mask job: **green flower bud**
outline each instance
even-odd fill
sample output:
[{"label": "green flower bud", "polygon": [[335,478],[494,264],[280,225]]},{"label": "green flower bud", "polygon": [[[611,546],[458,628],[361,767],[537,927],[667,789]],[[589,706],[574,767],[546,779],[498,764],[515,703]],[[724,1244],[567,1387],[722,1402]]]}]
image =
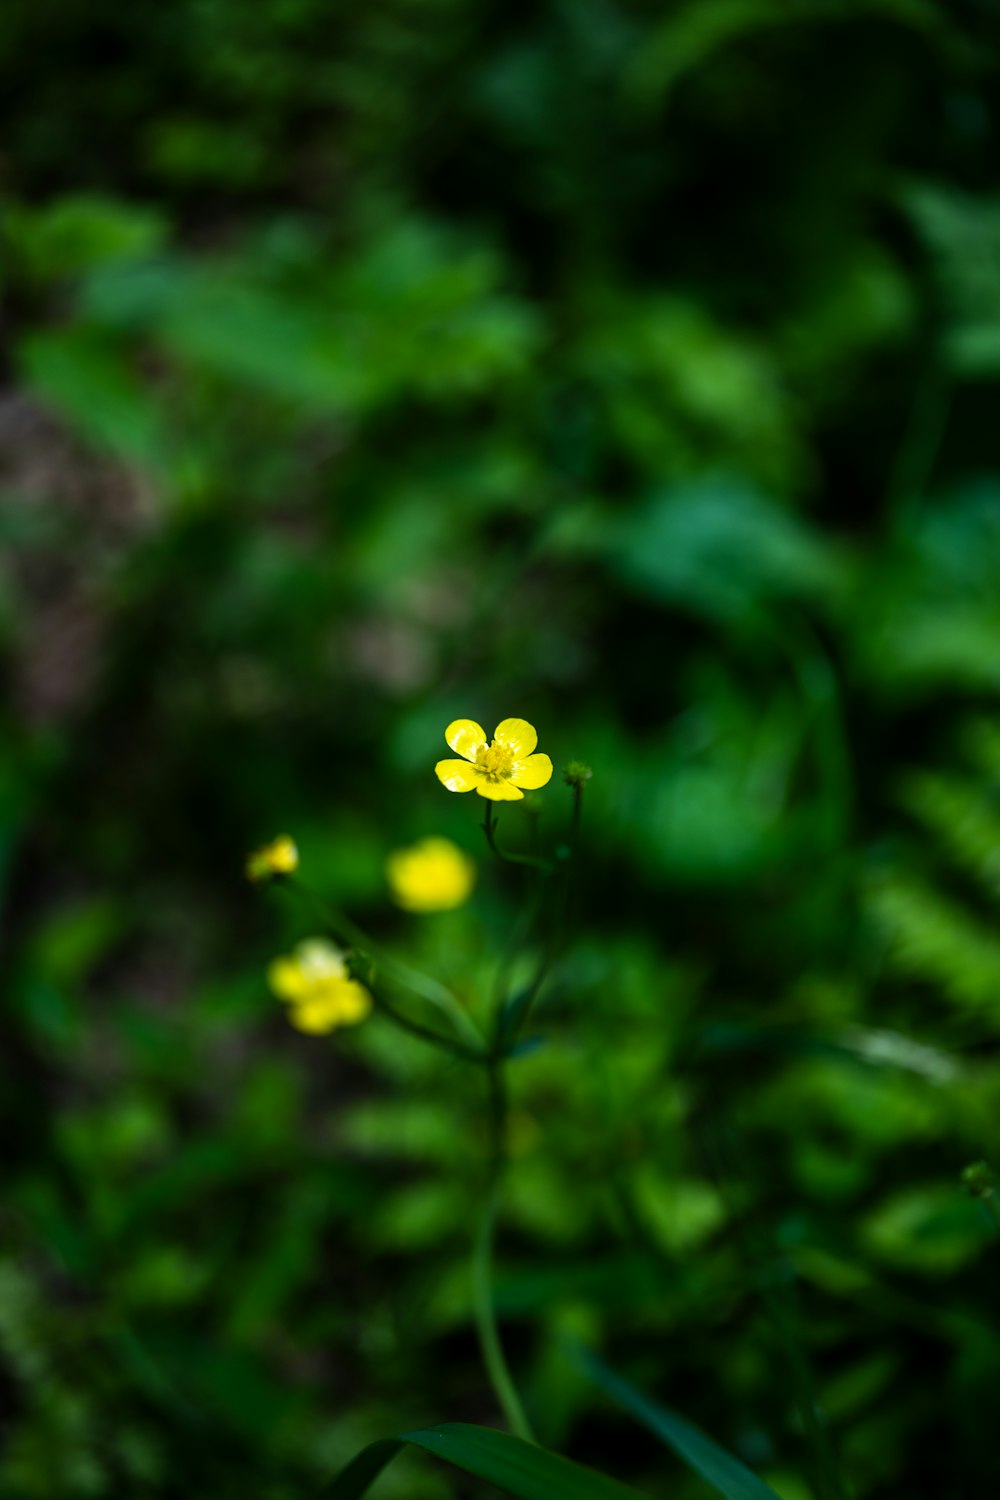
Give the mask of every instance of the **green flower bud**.
[{"label": "green flower bud", "polygon": [[961,1175],[961,1180],[964,1188],[972,1196],[984,1199],[993,1197],[997,1184],[997,1178],[986,1162],[978,1161],[965,1167]]},{"label": "green flower bud", "polygon": [[582,788],[592,777],[593,773],[590,767],[581,761],[573,760],[565,768],[563,774],[564,781],[566,785],[575,789]]}]

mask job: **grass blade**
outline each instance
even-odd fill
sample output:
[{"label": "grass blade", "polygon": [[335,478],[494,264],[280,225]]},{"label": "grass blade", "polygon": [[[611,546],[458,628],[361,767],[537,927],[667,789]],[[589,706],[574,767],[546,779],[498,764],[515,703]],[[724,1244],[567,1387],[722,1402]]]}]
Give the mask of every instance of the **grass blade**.
[{"label": "grass blade", "polygon": [[641,1500],[637,1492],[607,1476],[503,1432],[470,1424],[450,1423],[407,1433],[375,1443],[360,1452],[323,1492],[323,1500],[359,1500],[383,1470],[408,1443],[498,1487],[521,1500]]},{"label": "grass blade", "polygon": [[776,1493],[750,1470],[691,1423],[672,1410],[655,1403],[588,1351],[574,1350],[573,1359],[598,1387],[662,1440],[690,1467],[727,1500],[780,1500]]}]

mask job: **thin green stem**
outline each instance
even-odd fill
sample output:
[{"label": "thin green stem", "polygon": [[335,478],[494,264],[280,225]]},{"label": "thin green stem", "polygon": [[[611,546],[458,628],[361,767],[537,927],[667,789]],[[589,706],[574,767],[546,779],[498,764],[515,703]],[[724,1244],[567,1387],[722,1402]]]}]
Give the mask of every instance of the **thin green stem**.
[{"label": "thin green stem", "polygon": [[573,807],[571,820],[569,844],[571,861],[575,859],[579,842],[579,836],[582,816],[583,794],[583,785],[579,782],[575,782],[572,787],[573,795]]},{"label": "thin green stem", "polygon": [[381,996],[373,995],[376,1010],[405,1032],[429,1043],[450,1054],[478,1064],[485,1064],[488,1060],[488,1055],[481,1050],[477,1050],[406,1017]]},{"label": "thin green stem", "polygon": [[540,856],[517,853],[503,849],[497,844],[495,835],[497,819],[495,808],[491,801],[487,801],[484,815],[483,828],[488,845],[495,856],[503,862],[525,865],[549,873],[552,868],[551,862]]},{"label": "thin green stem", "polygon": [[520,998],[516,1017],[504,1036],[505,1044],[509,1047],[523,1028],[545,979],[564,951],[573,922],[579,860],[580,835],[583,801],[583,785],[575,782],[572,787],[573,795],[573,806],[565,858],[565,881],[554,922],[550,926],[548,938],[531,984]]},{"label": "thin green stem", "polygon": [[[575,784],[568,856],[570,866],[559,918],[553,928],[531,987],[520,999],[519,1009],[508,1034],[504,1027],[509,1018],[505,1006],[498,1004],[494,1027],[493,1047],[488,1063],[490,1146],[487,1188],[473,1255],[473,1293],[475,1320],[485,1368],[508,1425],[517,1436],[532,1442],[536,1441],[508,1367],[499,1334],[492,1300],[492,1275],[495,1228],[507,1163],[506,1135],[508,1109],[504,1075],[504,1055],[524,1021],[551,964],[564,941],[569,910],[571,873],[578,847],[582,802],[581,787]],[[488,800],[482,826],[489,847],[498,859],[531,867],[541,874],[552,873],[553,863],[539,856],[514,854],[501,848],[496,841],[496,809]]]},{"label": "thin green stem", "polygon": [[578,882],[577,878],[580,859],[580,838],[583,804],[583,783],[576,782],[572,785],[573,803],[568,844],[568,864],[562,911],[559,928],[558,943],[559,948],[565,943],[572,921]]},{"label": "thin green stem", "polygon": [[488,1070],[490,1145],[487,1191],[474,1247],[472,1266],[474,1315],[484,1365],[501,1409],[512,1433],[531,1443],[536,1440],[510,1373],[500,1338],[492,1298],[493,1251],[496,1221],[501,1197],[506,1159],[507,1103],[502,1061],[494,1056],[490,1061]]},{"label": "thin green stem", "polygon": [[[467,1023],[476,1038],[473,1046],[445,1036],[405,1016],[381,996],[374,996],[376,1009],[400,1029],[451,1054],[487,1067],[490,1145],[487,1186],[472,1258],[473,1303],[476,1326],[485,1368],[501,1408],[512,1432],[528,1442],[536,1441],[509,1370],[503,1350],[493,1306],[492,1285],[494,1238],[506,1164],[507,1103],[503,1069],[504,1061],[498,1015],[490,1050],[485,1052],[481,1036],[450,991],[433,980],[381,955],[376,945],[348,918],[326,905],[307,885],[295,877],[283,881],[319,913],[324,928],[378,959],[386,972],[442,1007],[460,1027]],[[508,854],[497,847],[494,837],[495,821],[489,804],[483,826],[490,845],[497,857],[548,871],[552,865],[540,858]]]},{"label": "thin green stem", "polygon": [[[464,1039],[466,1052],[480,1059],[484,1052],[484,1040],[478,1028],[457,997],[444,985],[432,977],[401,963],[383,950],[350,918],[324,901],[298,876],[289,876],[283,882],[316,911],[323,924],[337,937],[372,957],[386,977],[434,1005],[445,1014]],[[426,1028],[422,1029],[430,1035],[437,1035]]]},{"label": "thin green stem", "polygon": [[504,995],[509,990],[511,973],[517,955],[529,941],[537,925],[542,905],[543,877],[537,871],[535,879],[526,884],[517,916],[510,926],[499,959],[493,986],[493,1009],[498,1012],[503,1009]]},{"label": "thin green stem", "polygon": [[902,440],[888,480],[888,502],[893,509],[904,512],[923,499],[931,479],[948,422],[951,395],[944,360],[939,352],[934,351],[918,385]]}]

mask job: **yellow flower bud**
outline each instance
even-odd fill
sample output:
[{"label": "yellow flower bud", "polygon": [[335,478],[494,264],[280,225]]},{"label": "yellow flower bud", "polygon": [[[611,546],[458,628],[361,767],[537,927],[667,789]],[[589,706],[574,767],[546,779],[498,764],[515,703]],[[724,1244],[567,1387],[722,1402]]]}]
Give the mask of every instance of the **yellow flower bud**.
[{"label": "yellow flower bud", "polygon": [[449,840],[441,837],[428,837],[409,847],[396,850],[387,857],[386,874],[394,902],[406,910],[422,913],[455,909],[467,900],[476,882],[476,865],[472,858]]},{"label": "yellow flower bud", "polygon": [[297,869],[299,861],[298,851],[295,842],[287,835],[281,835],[248,856],[246,863],[246,875],[252,882],[260,882],[292,873]]}]

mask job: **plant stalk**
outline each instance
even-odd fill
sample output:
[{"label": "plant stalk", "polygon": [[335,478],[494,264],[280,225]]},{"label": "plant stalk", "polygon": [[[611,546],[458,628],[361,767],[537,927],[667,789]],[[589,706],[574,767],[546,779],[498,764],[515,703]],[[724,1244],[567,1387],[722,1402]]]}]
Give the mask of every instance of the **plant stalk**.
[{"label": "plant stalk", "polygon": [[495,807],[492,801],[487,800],[483,823],[483,829],[488,845],[495,856],[503,862],[525,865],[548,873],[552,868],[551,862],[540,856],[525,854],[520,854],[501,848],[496,841],[496,833],[497,819]]},{"label": "plant stalk", "polygon": [[511,1431],[517,1436],[534,1444],[536,1440],[510,1373],[500,1338],[493,1304],[492,1289],[493,1252],[496,1220],[501,1197],[506,1159],[507,1100],[501,1059],[495,1056],[490,1061],[488,1069],[490,1137],[490,1155],[486,1196],[475,1244],[472,1264],[474,1314],[483,1361],[496,1397]]}]

